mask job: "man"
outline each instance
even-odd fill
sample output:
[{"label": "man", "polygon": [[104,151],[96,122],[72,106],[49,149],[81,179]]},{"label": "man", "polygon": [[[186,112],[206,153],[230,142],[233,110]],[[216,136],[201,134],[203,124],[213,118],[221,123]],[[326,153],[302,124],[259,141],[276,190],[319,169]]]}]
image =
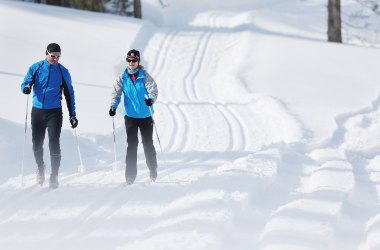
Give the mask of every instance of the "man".
[{"label": "man", "polygon": [[49,187],[53,189],[59,187],[58,174],[61,160],[60,137],[63,117],[61,101],[62,97],[62,92],[64,93],[70,118],[71,127],[76,128],[78,124],[76,116],[74,91],[69,71],[62,65],[58,62],[61,56],[61,49],[59,45],[55,43],[50,43],[45,52],[46,56],[45,60],[40,61],[30,66],[28,71],[21,86],[22,92],[28,96],[33,88],[33,106],[31,114],[32,134],[33,149],[35,160],[37,164],[37,183],[43,185],[45,178],[45,164],[43,158],[43,146],[46,128],[48,132],[51,166],[51,173],[49,181]]},{"label": "man", "polygon": [[124,115],[127,138],[126,172],[125,170],[126,183],[130,185],[135,181],[137,174],[137,158],[138,136],[138,130],[140,130],[145,156],[147,165],[150,171],[150,177],[153,182],[157,177],[157,165],[156,152],[153,143],[153,121],[152,117],[153,111],[153,104],[156,100],[158,95],[157,85],[153,79],[144,69],[140,64],[140,55],[139,51],[133,49],[128,52],[126,58],[128,65],[121,77],[117,81],[114,86],[109,114],[110,116],[114,116],[120,101],[122,93],[124,94],[124,104],[125,110]]}]

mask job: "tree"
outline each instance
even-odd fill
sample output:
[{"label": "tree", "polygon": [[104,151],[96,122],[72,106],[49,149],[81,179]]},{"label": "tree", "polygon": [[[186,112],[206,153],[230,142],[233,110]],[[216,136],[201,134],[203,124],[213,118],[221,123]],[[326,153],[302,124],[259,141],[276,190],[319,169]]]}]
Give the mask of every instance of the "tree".
[{"label": "tree", "polygon": [[123,16],[130,16],[133,14],[131,10],[130,11],[132,4],[127,0],[110,0],[109,3],[110,8],[108,8],[108,12],[116,14]]},{"label": "tree", "polygon": [[139,0],[135,0],[133,1],[134,3],[134,17],[141,19],[142,19],[141,1]]},{"label": "tree", "polygon": [[[103,6],[103,2],[100,0],[71,0],[72,4],[71,5],[69,5],[79,9],[86,10],[101,12],[105,11],[104,10]],[[62,5],[63,7],[63,4]]]},{"label": "tree", "polygon": [[[141,0],[30,0],[37,3],[41,3],[45,4],[69,7],[78,9],[85,10],[100,12],[107,12],[116,14],[124,16],[133,16],[142,19],[142,11]],[[160,0],[160,4],[162,1]]]},{"label": "tree", "polygon": [[341,7],[340,0],[328,0],[328,41],[342,43],[341,20]]},{"label": "tree", "polygon": [[61,0],[46,0],[46,4],[51,5],[57,5],[57,6],[61,5]]}]

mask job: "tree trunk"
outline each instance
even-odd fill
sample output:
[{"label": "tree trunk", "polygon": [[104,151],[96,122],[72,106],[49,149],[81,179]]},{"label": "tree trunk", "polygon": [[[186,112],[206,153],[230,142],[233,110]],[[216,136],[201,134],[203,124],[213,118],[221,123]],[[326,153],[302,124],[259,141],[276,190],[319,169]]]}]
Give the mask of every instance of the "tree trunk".
[{"label": "tree trunk", "polygon": [[140,0],[135,0],[133,1],[134,7],[134,17],[137,18],[142,19],[142,15],[141,2]]},{"label": "tree trunk", "polygon": [[328,0],[328,41],[342,43],[341,24],[341,9],[340,0]]},{"label": "tree trunk", "polygon": [[60,6],[61,5],[61,1],[59,0],[46,0],[46,4],[51,5],[55,5]]}]

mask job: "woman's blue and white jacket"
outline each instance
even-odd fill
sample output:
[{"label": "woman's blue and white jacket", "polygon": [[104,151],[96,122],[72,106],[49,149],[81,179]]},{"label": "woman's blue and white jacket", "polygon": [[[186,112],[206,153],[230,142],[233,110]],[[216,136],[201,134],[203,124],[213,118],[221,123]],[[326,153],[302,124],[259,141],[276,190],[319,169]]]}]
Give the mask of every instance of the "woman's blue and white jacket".
[{"label": "woman's blue and white jacket", "polygon": [[152,99],[154,103],[157,99],[158,93],[157,85],[154,80],[143,68],[139,68],[138,75],[135,84],[131,79],[128,73],[128,69],[125,70],[123,74],[119,77],[113,87],[111,102],[111,107],[117,109],[121,99],[121,94],[124,93],[124,114],[129,117],[136,118],[145,118],[150,116],[154,113],[153,106],[148,107],[145,102],[146,96]]},{"label": "woman's blue and white jacket", "polygon": [[76,116],[74,91],[70,74],[68,70],[62,65],[58,63],[52,66],[47,60],[42,60],[30,66],[28,71],[21,85],[21,90],[22,92],[25,86],[29,86],[33,88],[33,107],[41,109],[48,109],[61,108],[62,92],[63,90],[65,97],[70,117]]}]

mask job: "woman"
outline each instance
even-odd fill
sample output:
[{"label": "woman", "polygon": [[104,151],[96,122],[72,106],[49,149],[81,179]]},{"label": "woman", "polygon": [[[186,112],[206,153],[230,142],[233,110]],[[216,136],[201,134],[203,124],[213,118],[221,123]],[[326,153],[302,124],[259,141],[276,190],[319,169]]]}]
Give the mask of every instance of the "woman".
[{"label": "woman", "polygon": [[122,93],[124,94],[124,115],[127,138],[126,170],[125,172],[126,182],[129,186],[135,181],[137,174],[137,158],[138,136],[138,129],[140,132],[147,165],[150,171],[150,177],[153,182],[157,177],[157,166],[156,151],[153,142],[153,123],[152,114],[154,113],[153,104],[156,101],[158,94],[157,86],[154,80],[140,64],[140,52],[134,49],[128,52],[126,58],[128,65],[123,74],[119,77],[114,86],[109,114],[111,116],[115,116],[117,108],[120,102]]}]

